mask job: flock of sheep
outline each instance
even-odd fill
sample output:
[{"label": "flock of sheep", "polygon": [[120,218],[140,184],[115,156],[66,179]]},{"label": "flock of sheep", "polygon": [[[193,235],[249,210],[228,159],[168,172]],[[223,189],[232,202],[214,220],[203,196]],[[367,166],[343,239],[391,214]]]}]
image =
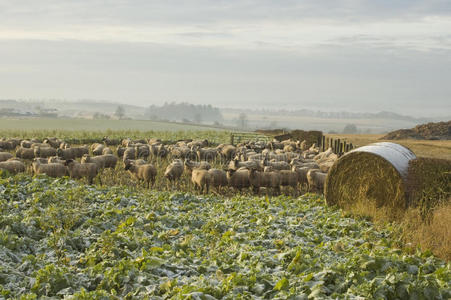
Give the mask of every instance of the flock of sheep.
[{"label": "flock of sheep", "polygon": [[100,143],[95,143],[89,146],[72,146],[57,138],[47,138],[43,140],[0,139],[0,168],[14,174],[27,171],[26,161],[31,161],[30,169],[35,174],[45,174],[52,177],[69,176],[74,179],[85,178],[91,184],[100,172],[106,168],[115,169],[119,161],[134,178],[145,183],[149,187],[154,185],[159,171],[155,164],[165,161],[169,162],[163,175],[172,186],[177,185],[182,176],[188,176],[197,191],[208,192],[211,187],[219,191],[226,186],[237,190],[252,189],[254,193],[260,193],[262,188],[268,193],[279,194],[282,188],[291,188],[296,195],[300,189],[322,191],[328,171],[338,157],[329,149],[323,153],[314,145],[307,147],[306,142],[288,140],[280,142],[247,142],[237,145],[221,144],[213,148],[207,140],[184,140],[169,145],[157,139],[143,140],[133,140],[129,139],[117,140],[106,138]]}]

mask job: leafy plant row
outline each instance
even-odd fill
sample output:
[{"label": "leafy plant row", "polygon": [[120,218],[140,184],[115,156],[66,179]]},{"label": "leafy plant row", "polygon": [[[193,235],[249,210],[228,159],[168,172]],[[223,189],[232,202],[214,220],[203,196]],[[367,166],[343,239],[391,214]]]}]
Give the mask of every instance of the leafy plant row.
[{"label": "leafy plant row", "polygon": [[407,254],[393,248],[394,242],[389,230],[377,231],[367,220],[344,217],[340,210],[327,207],[318,195],[307,194],[300,198],[280,197],[270,199],[263,197],[200,197],[189,194],[135,190],[124,187],[97,187],[82,185],[66,178],[54,180],[47,177],[18,176],[0,179],[0,298],[19,297],[30,299],[46,296],[87,299],[114,298],[236,299],[257,297],[266,298],[287,298],[292,296],[315,299],[330,298],[346,299],[360,297],[367,299],[450,299],[451,267],[427,253]]}]

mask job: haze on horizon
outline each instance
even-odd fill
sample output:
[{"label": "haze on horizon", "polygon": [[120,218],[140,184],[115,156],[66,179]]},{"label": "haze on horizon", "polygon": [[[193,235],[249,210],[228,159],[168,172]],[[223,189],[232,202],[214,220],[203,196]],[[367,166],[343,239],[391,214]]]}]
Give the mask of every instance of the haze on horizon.
[{"label": "haze on horizon", "polygon": [[213,105],[223,107],[317,109],[325,111],[390,111],[417,116],[451,116],[451,2],[444,0],[389,0],[367,1],[347,0],[329,1],[204,0],[184,1],[111,1],[89,0],[67,1],[45,0],[14,1],[0,0],[0,99],[89,99],[106,100],[145,106],[171,101]]}]

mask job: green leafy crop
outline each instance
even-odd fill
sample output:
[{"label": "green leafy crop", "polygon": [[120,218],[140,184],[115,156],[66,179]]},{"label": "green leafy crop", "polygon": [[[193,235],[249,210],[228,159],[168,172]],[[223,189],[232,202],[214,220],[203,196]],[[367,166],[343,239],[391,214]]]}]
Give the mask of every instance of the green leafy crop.
[{"label": "green leafy crop", "polygon": [[394,242],[389,231],[377,231],[368,221],[344,217],[341,211],[326,206],[323,199],[316,195],[308,194],[298,198],[280,197],[270,199],[262,197],[202,197],[189,194],[147,191],[133,191],[123,187],[95,187],[83,185],[71,180],[20,175],[0,180],[0,298],[17,298],[64,297],[80,299],[144,299],[221,299],[278,298],[319,299],[335,298],[342,299],[450,299],[451,266],[426,253],[410,255],[392,247]]}]

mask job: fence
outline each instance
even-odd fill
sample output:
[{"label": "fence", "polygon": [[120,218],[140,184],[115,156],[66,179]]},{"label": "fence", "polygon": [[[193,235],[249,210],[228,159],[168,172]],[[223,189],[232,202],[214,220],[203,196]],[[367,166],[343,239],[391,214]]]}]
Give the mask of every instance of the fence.
[{"label": "fence", "polygon": [[[357,147],[353,144],[341,139],[328,138],[318,131],[314,131],[306,132],[298,131],[297,136],[292,133],[288,133],[283,135],[276,136],[275,139],[282,140],[291,138],[295,140],[308,140],[308,144],[309,146],[315,143],[323,152],[330,147],[334,153],[340,156],[347,152],[351,151],[353,149]],[[272,140],[272,137],[263,134],[255,133],[232,133],[230,136],[230,144],[235,145],[242,142],[251,141],[261,141],[268,142]]]},{"label": "fence", "polygon": [[251,141],[261,141],[268,142],[272,140],[272,138],[268,136],[262,134],[254,133],[232,133],[230,136],[230,144],[235,145],[242,142]]},{"label": "fence", "polygon": [[324,151],[328,149],[328,148],[332,148],[332,151],[340,156],[347,152],[348,152],[355,148],[355,146],[351,143],[349,143],[345,140],[329,138],[323,135],[318,141],[318,145],[319,145],[321,150]]}]

